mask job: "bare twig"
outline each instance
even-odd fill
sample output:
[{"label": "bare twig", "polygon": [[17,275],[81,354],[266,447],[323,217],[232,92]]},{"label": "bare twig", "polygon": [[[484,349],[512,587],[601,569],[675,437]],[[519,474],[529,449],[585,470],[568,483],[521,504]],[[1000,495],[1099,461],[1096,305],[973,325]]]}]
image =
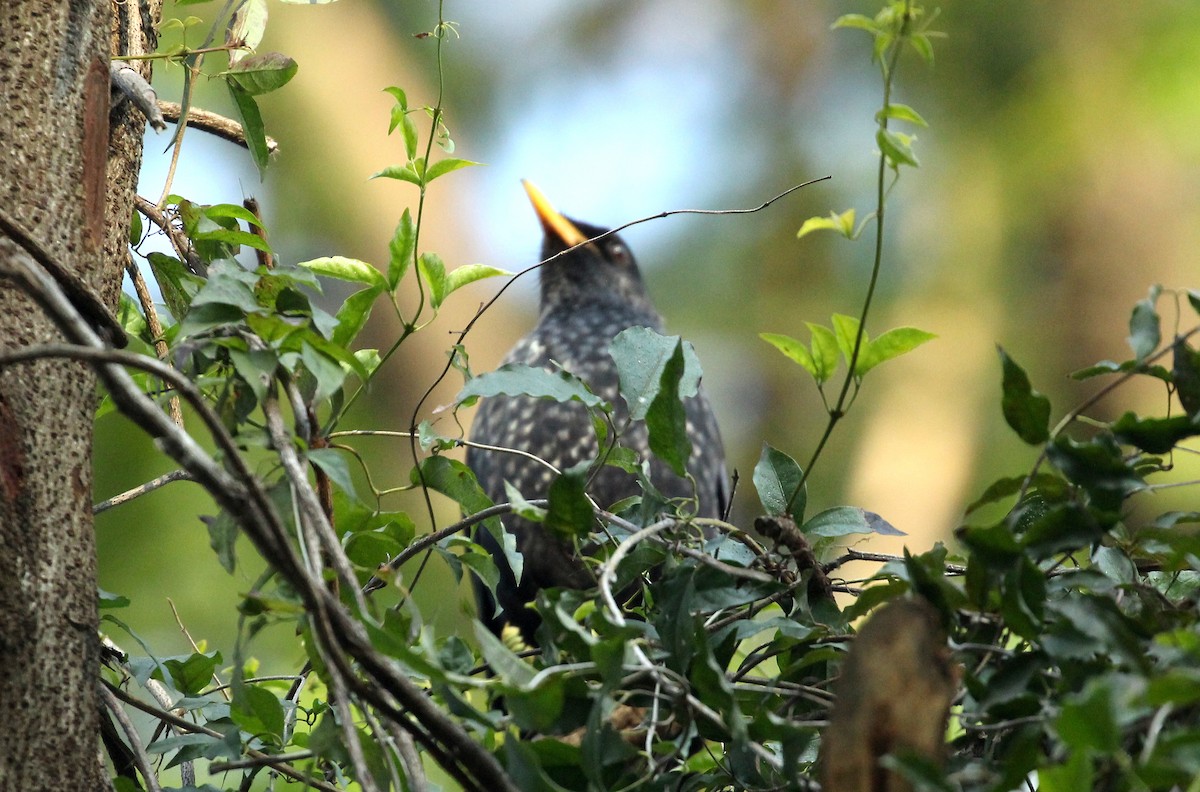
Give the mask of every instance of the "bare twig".
[{"label": "bare twig", "polygon": [[[130,256],[126,264],[126,271],[133,285],[143,311],[153,342],[157,357],[165,363],[169,360],[169,350],[164,335],[163,329],[148,288],[140,270]],[[182,428],[184,424],[180,403],[178,396],[172,395],[168,402],[169,410],[173,421]]]},{"label": "bare twig", "polygon": [[[163,475],[111,498],[96,504],[93,508],[93,514],[98,514],[109,509],[127,502],[174,481],[193,481],[189,472],[183,469],[179,469]],[[4,364],[4,356],[0,356],[0,365]]]},{"label": "bare twig", "polygon": [[183,231],[175,226],[161,208],[140,195],[135,195],[135,205],[138,211],[166,234],[181,261],[193,272],[204,277],[207,273],[207,268],[196,254],[190,241]]}]

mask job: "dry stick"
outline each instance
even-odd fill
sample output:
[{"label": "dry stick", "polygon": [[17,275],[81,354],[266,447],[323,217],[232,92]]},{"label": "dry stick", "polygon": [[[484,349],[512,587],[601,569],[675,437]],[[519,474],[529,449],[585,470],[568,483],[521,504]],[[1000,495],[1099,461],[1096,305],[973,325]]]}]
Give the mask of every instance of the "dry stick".
[{"label": "dry stick", "polygon": [[[164,710],[152,706],[106,682],[102,681],[102,687],[115,698],[163,722],[171,725],[184,732],[205,735],[222,740],[226,736],[217,731],[191,722]],[[255,749],[248,749],[247,753],[252,757],[261,760],[275,771],[294,780],[325,792],[343,792],[340,788],[329,784],[320,779],[309,776],[297,770],[287,763],[271,755]]]},{"label": "dry stick", "polygon": [[234,474],[225,471],[187,434],[174,425],[138,387],[120,365],[128,364],[163,372],[164,377],[182,379],[181,395],[190,401],[195,397],[205,413],[212,415],[196,389],[176,371],[152,359],[109,350],[40,265],[11,240],[0,238],[0,277],[10,278],[32,297],[69,338],[87,349],[66,346],[69,356],[92,357],[96,371],[121,410],[158,441],[163,450],[185,467],[241,525],[255,546],[297,590],[310,611],[328,611],[336,629],[322,636],[333,646],[344,644],[368,672],[409,710],[424,731],[420,731],[369,685],[356,684],[361,696],[400,720],[433,754],[454,759],[441,764],[469,789],[519,792],[493,755],[472,740],[465,730],[430,702],[424,692],[374,649],[362,627],[305,568],[289,544],[285,530],[269,499],[218,422],[214,439],[222,449],[233,448],[225,459]]},{"label": "dry stick", "polygon": [[[134,262],[130,255],[126,265],[126,271],[129,276],[142,307],[158,358],[166,363],[169,359],[170,352],[164,337],[164,332],[151,296],[140,270]],[[182,428],[184,424],[180,403],[178,396],[172,395],[169,399],[168,404],[172,420]]]},{"label": "dry stick", "polygon": [[145,782],[148,792],[161,792],[153,767],[141,744],[141,739],[136,729],[124,711],[116,697],[112,694],[107,686],[102,684],[98,686],[99,695],[104,705],[120,725],[126,736],[136,764]]},{"label": "dry stick", "polygon": [[[174,481],[189,481],[193,480],[189,472],[184,469],[179,469],[163,475],[93,506],[93,514],[98,514],[111,508],[120,505]],[[0,355],[0,365],[3,365],[7,355]]]},{"label": "dry stick", "polygon": [[[249,149],[243,127],[239,122],[216,113],[191,106],[188,111],[187,125]],[[181,104],[160,100],[158,106],[165,120],[178,124],[181,112]],[[274,154],[279,148],[278,142],[270,136],[265,137],[268,154]]]}]

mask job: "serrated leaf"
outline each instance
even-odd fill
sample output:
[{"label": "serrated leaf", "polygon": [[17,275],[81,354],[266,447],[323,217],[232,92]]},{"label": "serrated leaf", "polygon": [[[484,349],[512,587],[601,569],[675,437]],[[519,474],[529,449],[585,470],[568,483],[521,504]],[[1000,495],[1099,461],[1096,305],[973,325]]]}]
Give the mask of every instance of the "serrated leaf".
[{"label": "serrated leaf", "polygon": [[1002,389],[1002,410],[1006,421],[1022,440],[1032,445],[1044,443],[1049,437],[1049,421],[1051,406],[1047,398],[1033,389],[1026,373],[1002,348],[997,347],[1001,359],[1003,372]]},{"label": "serrated leaf", "polygon": [[539,398],[548,398],[557,402],[579,401],[589,407],[598,407],[604,404],[603,400],[589,391],[577,377],[562,371],[549,371],[545,369],[518,364],[507,364],[491,372],[479,375],[468,381],[455,399],[460,403],[470,397],[486,397],[500,395],[526,395]]},{"label": "serrated leaf", "polygon": [[621,395],[625,400],[633,420],[643,420],[661,389],[663,372],[679,344],[683,345],[684,369],[678,384],[678,394],[685,398],[694,396],[697,392],[701,376],[700,363],[690,343],[683,341],[677,336],[664,336],[646,327],[632,327],[622,331],[613,340],[610,346],[610,353],[617,368]]},{"label": "serrated leaf", "polygon": [[1156,286],[1151,289],[1148,297],[1136,302],[1129,321],[1130,334],[1127,341],[1134,353],[1136,359],[1140,362],[1154,352],[1161,340],[1160,319],[1154,306],[1161,288]]},{"label": "serrated leaf", "polygon": [[[789,513],[788,502],[792,497],[803,478],[803,472],[797,462],[787,454],[764,443],[760,454],[760,458],[754,469],[752,480],[764,509],[770,516],[784,516]],[[806,505],[806,491],[802,488],[792,504],[791,513],[798,521],[802,520]]]},{"label": "serrated leaf", "polygon": [[817,514],[799,528],[805,536],[839,537],[851,534],[872,533],[883,535],[902,536],[906,534],[893,526],[878,514],[858,507],[841,506],[828,509]]},{"label": "serrated leaf", "polygon": [[856,367],[856,375],[861,377],[877,365],[906,353],[935,338],[935,334],[912,327],[901,327],[886,331],[877,338],[865,344]]},{"label": "serrated leaf", "polygon": [[362,283],[366,285],[385,289],[387,283],[384,277],[375,267],[368,263],[357,259],[339,256],[328,256],[297,263],[297,266],[307,269],[319,275],[344,281]]},{"label": "serrated leaf", "polygon": [[509,276],[514,274],[508,271],[487,265],[477,263],[460,266],[446,274],[445,283],[445,296],[448,296],[460,288],[474,282],[488,278],[502,276]]},{"label": "serrated leaf", "polygon": [[681,398],[681,380],[685,374],[684,345],[681,339],[676,344],[674,351],[663,367],[658,390],[646,412],[645,419],[648,431],[649,448],[679,476],[685,476],[687,461],[693,449],[687,432],[687,414]]}]

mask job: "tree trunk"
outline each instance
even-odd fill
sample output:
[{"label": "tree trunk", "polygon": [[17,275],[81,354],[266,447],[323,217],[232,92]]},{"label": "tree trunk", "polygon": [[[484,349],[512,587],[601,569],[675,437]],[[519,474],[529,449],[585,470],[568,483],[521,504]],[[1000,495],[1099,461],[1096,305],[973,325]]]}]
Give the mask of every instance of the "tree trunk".
[{"label": "tree trunk", "polygon": [[[106,789],[110,787],[99,753],[99,654],[94,541],[92,529],[92,433],[96,381],[84,364],[46,359],[0,367],[0,630],[0,789]],[[114,308],[127,255],[125,239],[140,154],[141,122],[126,107],[110,114],[109,57],[113,45],[143,51],[142,25],[155,17],[135,0],[113,5],[107,0],[6,0],[0,4],[0,108],[0,254],[13,258],[35,250],[59,269],[59,279],[77,278],[83,289]],[[40,309],[9,281],[0,281],[0,354],[28,345],[62,341],[61,335]],[[111,11],[118,8],[124,27],[115,38]]]}]

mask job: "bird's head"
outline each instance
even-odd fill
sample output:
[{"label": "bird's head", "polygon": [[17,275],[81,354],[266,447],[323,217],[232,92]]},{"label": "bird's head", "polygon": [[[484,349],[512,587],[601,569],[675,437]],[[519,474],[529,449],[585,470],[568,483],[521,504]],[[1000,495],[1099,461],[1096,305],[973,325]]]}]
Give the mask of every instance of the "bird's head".
[{"label": "bird's head", "polygon": [[582,246],[542,266],[539,271],[541,288],[540,306],[543,314],[553,309],[595,303],[611,303],[654,311],[632,252],[618,235],[612,233],[593,243],[587,241],[605,233],[606,229],[570,219],[556,211],[541,192],[526,180],[524,185],[544,230],[544,235],[541,257],[545,260],[576,245]]}]

